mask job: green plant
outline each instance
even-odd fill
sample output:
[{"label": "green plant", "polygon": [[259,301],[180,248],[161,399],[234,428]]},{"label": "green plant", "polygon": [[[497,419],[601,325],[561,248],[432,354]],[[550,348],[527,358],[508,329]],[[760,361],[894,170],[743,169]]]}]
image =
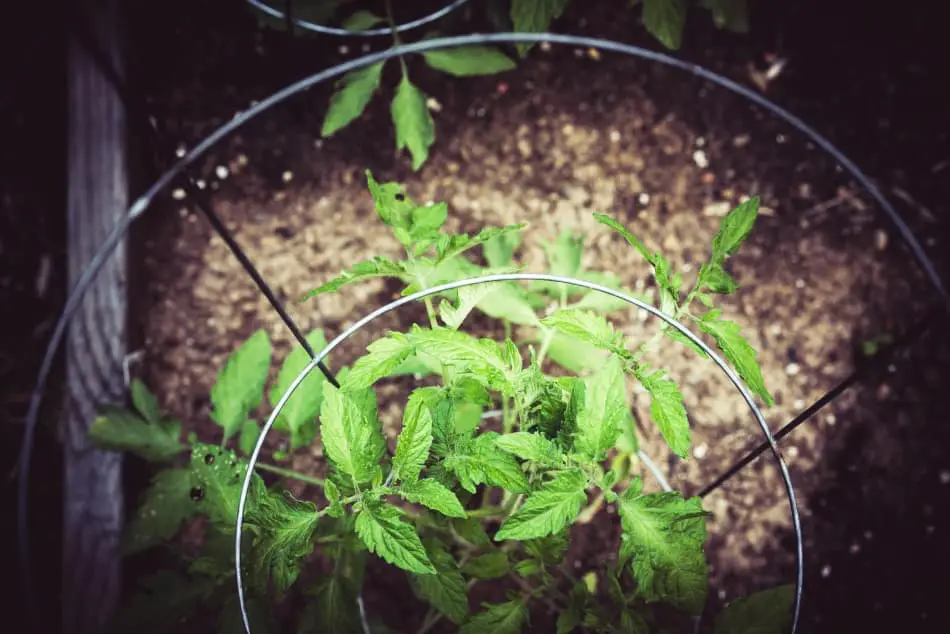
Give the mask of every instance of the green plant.
[{"label": "green plant", "polygon": [[[435,123],[430,112],[430,100],[427,94],[410,79],[410,64],[404,56],[399,56],[400,78],[394,89],[390,110],[395,132],[396,149],[410,152],[412,169],[418,171],[428,158],[430,149],[435,141]],[[385,61],[344,74],[337,82],[320,132],[323,137],[333,136],[360,117],[382,84]],[[514,69],[517,63],[498,48],[487,46],[468,46],[460,48],[441,49],[423,53],[422,58],[429,67],[453,77],[463,77],[498,74]],[[566,10],[569,0],[496,0],[486,4],[489,18],[501,30],[531,33],[545,32]],[[687,0],[642,0],[642,21],[646,29],[668,49],[680,48],[687,10]],[[748,0],[703,0],[702,5],[710,11],[717,26],[739,32],[748,31]],[[325,23],[345,6],[352,4],[351,0],[297,0],[295,17]],[[343,28],[354,31],[364,30],[386,24],[395,27],[391,9],[385,18],[363,9],[350,10],[342,23]],[[262,22],[276,28],[286,28],[285,22],[253,10]],[[515,46],[518,57],[523,58],[533,46],[529,42]],[[401,44],[401,36],[393,31],[393,47]],[[425,38],[439,36],[438,30],[426,33]],[[640,4],[641,0],[630,0],[630,7]],[[283,6],[272,1],[279,9]]]},{"label": "green plant", "polygon": [[[707,601],[706,514],[699,498],[684,499],[679,492],[646,492],[636,456],[637,440],[627,389],[628,378],[640,382],[651,398],[650,413],[674,454],[687,458],[691,431],[678,384],[645,361],[644,353],[665,339],[689,343],[668,327],[633,351],[602,313],[619,307],[588,292],[550,284],[502,282],[460,288],[426,304],[427,323],[378,338],[353,365],[338,372],[339,389],[314,370],[289,399],[273,427],[282,434],[281,446],[256,467],[246,513],[244,555],[254,632],[276,631],[275,609],[295,597],[303,599],[296,632],[359,632],[362,628],[357,602],[369,554],[403,570],[414,593],[432,607],[417,631],[426,632],[442,618],[454,622],[463,634],[520,632],[527,628],[531,606],[542,605],[558,612],[557,632],[654,632],[703,611]],[[219,442],[212,446],[191,435],[182,443],[181,423],[161,413],[156,400],[139,380],[131,385],[131,409],[104,408],[89,434],[100,447],[129,452],[161,466],[128,525],[123,544],[127,554],[159,548],[172,556],[173,567],[149,576],[116,620],[115,631],[175,632],[201,609],[217,609],[219,632],[241,631],[235,603],[232,547],[238,496],[260,428],[255,416],[267,393],[273,406],[309,360],[300,346],[286,358],[266,391],[273,351],[265,331],[257,331],[230,355],[211,393],[213,419],[221,429]],[[511,269],[522,225],[484,229],[474,235],[445,233],[446,204],[417,205],[397,183],[379,183],[366,172],[377,214],[405,248],[404,260],[377,258],[358,263],[306,296],[320,295],[371,277],[399,278],[408,293],[460,277]],[[754,197],[727,214],[712,241],[711,256],[689,288],[666,260],[613,218],[598,214],[597,219],[629,242],[651,266],[662,310],[706,332],[759,398],[771,404],[752,347],[714,305],[713,295],[731,293],[739,287],[724,266],[753,228],[759,202]],[[570,525],[591,519],[604,504],[615,508],[623,529],[616,560],[577,579],[564,562]],[[738,601],[718,617],[715,633],[781,632],[787,625],[792,590],[782,587]],[[383,434],[373,385],[401,373],[427,379],[409,394],[393,452]],[[582,237],[564,234],[546,247],[551,272],[617,285],[617,278],[581,269]],[[318,440],[327,462],[324,478],[276,464]],[[473,310],[501,321],[502,340],[474,337],[459,328]],[[468,594],[474,583],[505,583],[508,599],[472,610]],[[198,551],[175,537],[198,517],[203,531]],[[280,484],[293,479],[309,487],[308,501],[294,498]],[[326,346],[322,331],[308,337],[315,350]],[[465,257],[480,246],[484,265]],[[323,571],[316,575],[304,572],[307,561]],[[281,478],[266,486],[263,475]]]}]

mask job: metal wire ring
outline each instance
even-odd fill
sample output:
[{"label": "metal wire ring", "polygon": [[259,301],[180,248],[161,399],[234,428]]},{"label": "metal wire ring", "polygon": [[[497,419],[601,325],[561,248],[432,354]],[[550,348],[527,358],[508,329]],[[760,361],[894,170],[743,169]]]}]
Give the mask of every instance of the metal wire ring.
[{"label": "metal wire ring", "polygon": [[[293,24],[305,30],[332,36],[364,36],[368,37],[390,35],[394,32],[399,33],[407,32],[438,20],[466,4],[470,0],[453,0],[455,1],[423,17],[391,27],[353,31],[340,28],[321,25],[296,17],[292,20]],[[285,19],[284,12],[258,0],[245,0],[251,5],[263,13],[278,19]]]},{"label": "metal wire ring", "polygon": [[298,387],[325,357],[359,330],[377,319],[407,304],[447,291],[483,283],[510,281],[542,281],[565,284],[603,293],[646,311],[677,330],[712,358],[740,393],[756,420],[777,462],[789,501],[796,542],[796,576],[791,633],[795,634],[798,626],[804,574],[802,532],[794,488],[786,465],[764,418],[742,381],[723,359],[686,327],[659,309],[641,300],[616,290],[591,282],[568,277],[548,274],[515,273],[490,275],[446,283],[399,298],[377,309],[358,320],[335,338],[309,362],[283,394],[263,427],[250,458],[241,491],[235,527],[235,570],[240,610],[246,634],[252,634],[245,601],[243,577],[241,567],[241,546],[245,509],[255,466],[266,437],[286,403]]},{"label": "metal wire ring", "polygon": [[925,273],[945,308],[950,309],[950,297],[934,265],[904,220],[860,168],[827,139],[794,115],[748,88],[701,66],[637,46],[591,37],[546,33],[495,33],[436,38],[394,47],[344,62],[300,80],[274,93],[246,111],[223,124],[190,150],[162,175],[130,207],[125,217],[120,220],[69,291],[63,310],[55,326],[42,360],[25,419],[19,458],[20,468],[17,495],[17,525],[20,572],[25,594],[26,611],[36,621],[36,609],[30,565],[30,541],[27,510],[32,451],[43,394],[58,350],[70,321],[80,306],[85,293],[132,223],[148,209],[153,200],[210,149],[250,120],[290,97],[324,81],[367,66],[403,55],[463,46],[496,43],[550,43],[594,48],[657,62],[705,79],[753,102],[799,131],[831,156],[857,181],[893,224]]}]

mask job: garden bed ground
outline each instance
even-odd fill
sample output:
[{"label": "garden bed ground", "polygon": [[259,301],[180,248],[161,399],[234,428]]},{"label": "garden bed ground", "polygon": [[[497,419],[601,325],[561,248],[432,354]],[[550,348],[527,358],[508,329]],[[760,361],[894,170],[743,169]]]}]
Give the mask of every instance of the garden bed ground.
[{"label": "garden bed ground", "polygon": [[[416,175],[393,152],[387,104],[379,97],[353,128],[326,142],[316,138],[330,87],[322,87],[250,124],[205,162],[202,172],[218,212],[303,328],[322,327],[330,336],[391,298],[396,288],[377,281],[346,288],[339,295],[298,304],[293,300],[348,265],[373,254],[398,254],[398,246],[374,216],[362,171],[369,167],[378,179],[403,181],[417,200],[447,200],[452,226],[464,230],[523,221],[532,225],[519,254],[528,271],[543,271],[542,242],[567,229],[587,232],[586,268],[615,272],[629,289],[650,293],[649,271],[636,253],[593,222],[592,211],[619,216],[653,247],[660,249],[687,278],[703,259],[722,212],[744,195],[760,195],[765,208],[751,239],[732,262],[743,291],[725,301],[727,315],[741,323],[756,349],[777,405],[764,411],[774,430],[845,377],[860,359],[861,342],[910,325],[930,301],[927,285],[876,211],[826,157],[786,128],[737,98],[683,73],[610,55],[556,48],[536,51],[518,70],[501,77],[447,82],[418,67],[413,76],[436,100],[437,141],[428,165]],[[946,511],[935,502],[950,475],[939,447],[948,434],[928,395],[942,380],[934,352],[947,349],[945,337],[918,344],[887,372],[849,392],[782,443],[800,494],[807,560],[806,623],[814,631],[835,631],[843,625],[902,623],[926,630],[943,617],[927,610],[929,593],[910,584],[921,557],[947,556],[939,542]],[[291,336],[203,218],[168,195],[138,229],[145,272],[140,281],[136,318],[143,335],[143,375],[166,407],[206,439],[218,438],[208,415],[209,390],[226,355],[257,327],[269,330],[281,357],[289,349]],[[152,98],[177,137],[189,146],[250,102],[293,78],[356,53],[358,42],[344,56],[323,44],[280,45],[243,24],[228,26],[198,46],[187,34],[198,25],[177,27],[195,68],[175,66],[174,81],[153,84]],[[712,582],[720,601],[793,578],[789,513],[777,471],[767,455],[709,497]],[[695,429],[693,457],[672,467],[672,485],[693,494],[761,438],[738,396],[712,366],[675,346],[655,357],[680,381]],[[366,591],[367,609],[398,630],[414,631],[425,608],[408,611],[409,591],[400,574],[375,564]],[[570,559],[580,572],[614,555],[619,527],[615,518],[603,512],[592,524],[573,528]],[[350,362],[387,329],[403,329],[422,315],[409,308],[356,335],[333,359],[333,366]],[[742,76],[752,47],[714,39],[723,47],[692,52],[694,58]],[[628,40],[639,26],[591,11],[577,31]],[[381,411],[394,438],[401,403],[413,383],[404,379],[380,389]],[[650,335],[654,324],[630,310],[615,317],[634,343]],[[644,450],[666,467],[667,457],[645,414]],[[321,472],[321,457],[303,452],[292,461],[297,470]],[[238,60],[214,58],[221,50],[237,51]],[[537,614],[537,631],[546,631],[547,619]],[[646,414],[643,397],[636,396],[637,412]]]}]

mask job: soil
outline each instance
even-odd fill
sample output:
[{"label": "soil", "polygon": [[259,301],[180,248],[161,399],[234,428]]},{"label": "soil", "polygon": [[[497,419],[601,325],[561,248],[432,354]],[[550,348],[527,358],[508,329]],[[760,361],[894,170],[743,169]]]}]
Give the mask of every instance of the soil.
[{"label": "soil", "polygon": [[[635,292],[654,293],[648,269],[635,252],[592,220],[592,211],[619,217],[689,279],[703,260],[722,213],[745,196],[760,195],[764,209],[754,233],[730,265],[743,290],[721,301],[725,315],[743,325],[777,404],[762,411],[775,431],[865,363],[862,342],[911,328],[933,305],[935,297],[896,236],[864,195],[827,157],[791,130],[734,96],[679,71],[614,55],[556,47],[536,50],[516,70],[502,77],[448,80],[417,64],[412,79],[434,98],[437,141],[428,164],[417,174],[394,151],[387,101],[377,96],[364,117],[330,141],[318,138],[330,86],[321,86],[263,115],[211,153],[194,175],[203,179],[217,212],[303,331],[320,327],[331,336],[393,297],[394,286],[371,281],[301,304],[294,299],[354,262],[375,255],[398,256],[399,246],[374,215],[362,172],[369,167],[378,180],[400,180],[416,200],[449,202],[451,228],[466,231],[515,222],[531,224],[518,255],[529,271],[543,271],[542,243],[566,229],[587,233],[584,266],[616,273]],[[947,335],[930,331],[825,408],[781,443],[796,488],[805,534],[805,632],[909,627],[942,632],[936,589],[919,579],[920,561],[947,564],[945,494],[950,470],[941,448],[949,437],[936,394],[949,359]],[[933,99],[933,63],[919,55],[925,42],[917,22],[887,25],[899,54],[880,61],[871,43],[883,27],[876,14],[866,15],[853,47],[830,63],[832,46],[803,43],[822,27],[805,11],[764,10],[748,39],[716,32],[697,17],[682,55],[750,84],[748,64],[762,66],[763,51],[786,56],[790,65],[766,92],[831,136],[896,199],[933,252],[944,243],[946,122],[930,111],[915,111],[886,86]],[[210,387],[227,354],[258,327],[269,331],[279,359],[290,349],[291,335],[199,212],[168,191],[139,229],[143,267],[135,315],[144,353],[139,371],[169,410],[204,438],[217,440],[217,429],[208,416]],[[142,17],[163,35],[142,41],[141,80],[154,111],[188,148],[251,102],[297,78],[363,51],[360,40],[286,39],[205,2],[181,14]],[[794,578],[789,509],[775,463],[766,454],[706,498],[713,604]],[[673,462],[651,424],[641,425],[641,446],[688,496],[697,492],[763,437],[745,406],[722,374],[678,345],[661,348],[653,359],[680,382],[694,429],[692,457]],[[373,563],[365,595],[368,612],[397,631],[415,631],[425,612],[397,571]],[[589,524],[573,528],[569,565],[581,574],[616,556],[618,519],[606,511]],[[574,5],[562,30],[654,46],[627,12],[620,20],[608,8]],[[420,307],[385,316],[353,337],[332,359],[332,367],[351,363],[377,336],[425,319]],[[381,416],[392,439],[411,380],[398,380],[379,388]],[[651,337],[656,325],[631,309],[613,319],[633,344]],[[294,469],[322,473],[320,447],[293,456]],[[650,421],[644,393],[631,384],[638,419]],[[532,615],[533,631],[550,631],[553,618],[540,610]],[[505,587],[487,587],[480,600],[499,599]],[[461,19],[455,28],[470,32],[476,24]],[[479,321],[472,328],[490,334],[490,325]],[[904,42],[904,32],[915,33],[915,47]]]}]

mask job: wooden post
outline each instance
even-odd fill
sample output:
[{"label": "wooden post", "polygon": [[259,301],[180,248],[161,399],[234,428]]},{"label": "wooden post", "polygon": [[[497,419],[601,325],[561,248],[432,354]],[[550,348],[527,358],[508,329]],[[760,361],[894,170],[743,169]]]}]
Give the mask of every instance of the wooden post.
[{"label": "wooden post", "polygon": [[[67,405],[63,430],[64,484],[62,629],[71,634],[101,634],[116,607],[120,593],[120,566],[119,538],[124,523],[120,455],[91,448],[85,437],[100,402],[123,403],[126,390],[123,368],[126,350],[126,258],[124,241],[93,283],[71,325],[67,341]],[[126,113],[113,85],[75,34],[70,34],[68,50],[68,265],[71,286],[112,228],[128,207]],[[101,48],[106,52],[121,75],[123,70],[119,0],[86,0],[80,3],[87,14]]]}]

